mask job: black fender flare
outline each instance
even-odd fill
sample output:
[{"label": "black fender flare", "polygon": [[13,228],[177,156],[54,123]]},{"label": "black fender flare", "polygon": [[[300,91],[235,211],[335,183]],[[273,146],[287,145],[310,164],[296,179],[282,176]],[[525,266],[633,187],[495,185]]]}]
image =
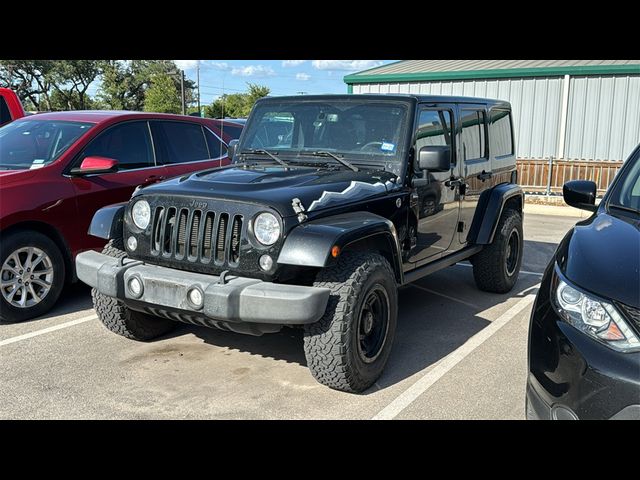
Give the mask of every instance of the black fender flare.
[{"label": "black fender flare", "polygon": [[520,214],[524,205],[524,194],[520,185],[509,183],[504,183],[496,186],[482,193],[477,206],[469,237],[473,243],[483,245],[492,243],[498,223],[503,211],[504,207],[508,201],[513,199],[517,201]]},{"label": "black fender flare", "polygon": [[376,245],[385,255],[396,275],[396,279],[400,284],[403,278],[401,250],[396,230],[393,222],[381,216],[368,212],[359,211],[321,218],[296,226],[287,236],[276,263],[288,265],[315,267],[327,267],[337,260],[331,256],[331,251],[334,246],[338,246],[341,251],[361,245],[368,241],[367,245]]},{"label": "black fender flare", "polygon": [[88,230],[88,234],[101,238],[109,240],[123,237],[123,229],[124,213],[128,202],[116,203],[97,210],[93,217]]}]

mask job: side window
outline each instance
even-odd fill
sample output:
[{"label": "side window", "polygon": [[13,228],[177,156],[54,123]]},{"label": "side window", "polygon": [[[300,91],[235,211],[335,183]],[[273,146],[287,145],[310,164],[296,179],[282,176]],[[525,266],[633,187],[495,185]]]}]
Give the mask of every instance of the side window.
[{"label": "side window", "polygon": [[243,126],[236,124],[225,123],[221,125],[220,129],[225,133],[231,137],[231,139],[239,139],[241,133],[243,128]]},{"label": "side window", "polygon": [[490,114],[490,143],[492,155],[496,157],[506,155],[513,155],[513,149],[511,114],[508,110],[493,109]]},{"label": "side window", "polygon": [[210,158],[217,158],[226,154],[226,146],[219,138],[206,128],[204,128],[205,135],[210,154]]},{"label": "side window", "polygon": [[[416,153],[424,146],[443,146],[447,145],[452,146],[451,123],[451,113],[447,110],[421,110],[419,117],[418,126],[416,134]],[[453,158],[451,163],[455,163],[455,158]]]},{"label": "side window", "polygon": [[485,139],[486,123],[485,112],[482,110],[462,110],[461,114],[462,128],[462,133],[461,138],[465,161],[487,157],[486,152],[486,137]]},{"label": "side window", "polygon": [[4,97],[0,97],[0,125],[3,125],[11,121],[11,115],[5,100]]},{"label": "side window", "polygon": [[174,164],[203,160],[214,157],[214,155],[210,155],[203,130],[200,124],[183,122],[157,121],[151,122],[154,139],[161,139],[163,146],[160,156],[163,163]]},{"label": "side window", "polygon": [[155,165],[152,147],[147,122],[127,122],[110,128],[92,141],[82,154],[82,159],[91,156],[100,156],[112,158],[118,161],[120,170],[128,170],[149,167]]}]

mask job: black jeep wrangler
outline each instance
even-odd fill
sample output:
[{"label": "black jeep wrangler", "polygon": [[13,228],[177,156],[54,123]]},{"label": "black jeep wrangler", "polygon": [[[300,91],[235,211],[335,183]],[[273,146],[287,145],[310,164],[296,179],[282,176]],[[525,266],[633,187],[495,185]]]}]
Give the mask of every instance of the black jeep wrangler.
[{"label": "black jeep wrangler", "polygon": [[278,331],[284,326],[303,327],[306,360],[315,379],[332,388],[357,393],[372,385],[382,372],[391,350],[398,316],[398,287],[468,258],[477,284],[481,290],[503,293],[509,291],[517,280],[522,258],[523,241],[522,222],[523,194],[516,181],[514,144],[510,104],[502,101],[457,97],[381,95],[330,95],[266,98],[257,102],[238,142],[230,146],[231,165],[184,176],[137,190],[129,203],[105,207],[95,214],[89,233],[110,240],[102,253],[87,251],[77,257],[77,276],[92,287],[97,314],[109,330],[135,340],[148,340],[168,332],[177,321],[256,335]]}]

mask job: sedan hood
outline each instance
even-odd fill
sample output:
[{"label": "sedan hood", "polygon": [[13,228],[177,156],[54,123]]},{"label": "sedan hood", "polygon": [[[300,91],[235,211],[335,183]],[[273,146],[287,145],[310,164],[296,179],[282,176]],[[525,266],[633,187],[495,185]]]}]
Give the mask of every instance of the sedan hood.
[{"label": "sedan hood", "polygon": [[564,275],[578,286],[592,292],[597,295],[635,307],[640,309],[640,225],[638,220],[634,221],[613,216],[601,210],[599,214],[575,225],[564,238],[558,249],[556,259]]},{"label": "sedan hood", "polygon": [[0,186],[3,186],[15,183],[15,182],[24,181],[32,177],[36,174],[36,170],[25,169],[27,170],[0,170]]},{"label": "sedan hood", "polygon": [[389,191],[397,188],[394,174],[380,170],[361,170],[357,172],[341,169],[321,169],[309,167],[251,166],[232,166],[196,173],[153,185],[138,191],[141,195],[161,194],[198,197],[254,203],[272,207],[283,216],[295,215],[292,205],[293,199],[298,198],[307,212],[314,212],[340,204],[357,202],[385,194]]}]

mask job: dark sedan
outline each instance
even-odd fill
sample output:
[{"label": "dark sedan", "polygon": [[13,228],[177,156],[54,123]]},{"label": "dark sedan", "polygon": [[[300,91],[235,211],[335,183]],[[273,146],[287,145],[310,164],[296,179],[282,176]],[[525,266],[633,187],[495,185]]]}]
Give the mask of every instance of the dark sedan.
[{"label": "dark sedan", "polygon": [[526,414],[528,419],[640,419],[640,145],[628,159],[599,205],[595,207],[596,187],[594,182],[576,181],[566,183],[563,192],[566,203],[575,207],[595,211],[591,217],[576,224],[563,239],[544,274],[532,314],[529,333],[529,367]]}]

